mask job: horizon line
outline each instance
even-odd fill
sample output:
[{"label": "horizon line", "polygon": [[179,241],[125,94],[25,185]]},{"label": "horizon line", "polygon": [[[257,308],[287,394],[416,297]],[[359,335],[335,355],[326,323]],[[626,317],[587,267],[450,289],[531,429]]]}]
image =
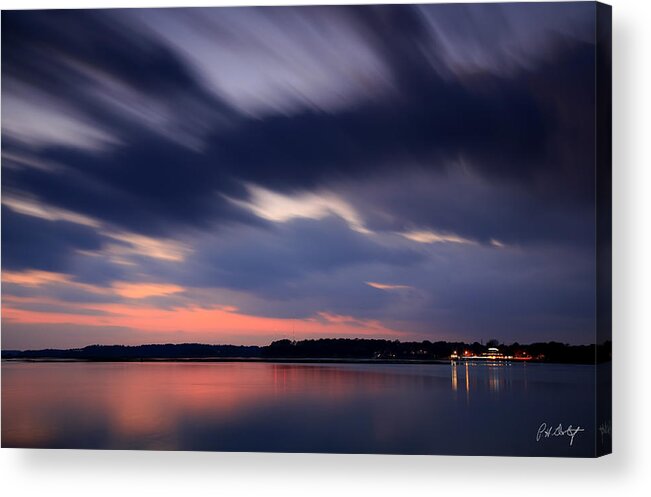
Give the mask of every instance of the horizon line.
[{"label": "horizon line", "polygon": [[[214,346],[249,347],[255,347],[260,348],[267,347],[274,343],[285,340],[296,343],[309,341],[328,340],[347,340],[351,341],[356,340],[379,341],[405,343],[423,343],[427,342],[432,343],[458,343],[466,345],[470,345],[479,344],[483,346],[488,346],[484,341],[444,340],[438,340],[434,341],[427,339],[402,341],[397,339],[358,337],[321,337],[317,338],[309,338],[298,340],[294,340],[287,338],[275,340],[265,345],[251,345],[227,343],[180,342],[169,342],[130,344],[122,344],[118,343],[108,344],[91,343],[83,346],[63,348],[51,347],[47,347],[35,349],[6,349],[0,346],[0,352],[4,352],[17,351],[21,352],[51,350],[63,350],[67,351],[84,349],[90,347],[132,347],[155,346],[170,346],[191,345]],[[509,344],[498,342],[498,346],[502,346],[511,347],[517,344],[519,346],[530,346],[536,344],[546,344],[557,343],[566,346],[596,346],[605,344],[612,341],[608,339],[600,344],[596,342],[576,344],[554,340],[538,341],[526,343],[520,343],[516,341]]]}]

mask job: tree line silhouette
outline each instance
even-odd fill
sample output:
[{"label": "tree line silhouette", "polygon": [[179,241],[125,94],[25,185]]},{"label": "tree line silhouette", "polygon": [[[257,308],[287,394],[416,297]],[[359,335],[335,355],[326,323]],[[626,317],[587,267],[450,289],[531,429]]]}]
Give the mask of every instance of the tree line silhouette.
[{"label": "tree line silhouette", "polygon": [[222,359],[263,360],[286,359],[317,360],[322,359],[384,361],[430,361],[448,359],[453,352],[462,353],[467,350],[474,355],[481,355],[490,346],[497,346],[506,355],[530,355],[534,361],[545,362],[587,364],[609,361],[611,357],[611,341],[598,345],[571,345],[558,342],[542,342],[523,345],[516,342],[508,345],[492,340],[485,344],[477,342],[472,343],[439,341],[403,342],[392,340],[349,338],[323,338],[296,341],[285,339],[275,341],[266,346],[215,345],[194,343],[175,344],[115,345],[92,345],[76,349],[10,350],[2,351],[2,359],[42,359],[116,361],[170,359]]}]

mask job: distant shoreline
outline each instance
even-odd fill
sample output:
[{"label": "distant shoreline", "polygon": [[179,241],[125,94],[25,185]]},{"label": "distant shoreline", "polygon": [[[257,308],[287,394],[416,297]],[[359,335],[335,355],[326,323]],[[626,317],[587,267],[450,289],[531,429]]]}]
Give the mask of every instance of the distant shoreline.
[{"label": "distant shoreline", "polygon": [[343,358],[240,358],[218,357],[194,358],[162,358],[127,358],[105,359],[67,358],[2,358],[2,362],[57,363],[144,363],[167,363],[171,362],[180,363],[290,363],[313,364],[451,364],[449,359],[414,360],[402,359],[365,359]]},{"label": "distant shoreline", "polygon": [[[394,365],[449,365],[453,362],[449,359],[417,360],[385,360],[363,359],[317,358],[312,359],[298,358],[152,358],[134,359],[130,358],[120,359],[67,359],[45,358],[2,358],[2,363],[115,363],[203,363],[207,364],[226,363],[288,364],[316,365],[321,364]],[[488,365],[493,366],[497,364],[506,365],[525,364],[557,364],[583,366],[596,366],[600,363],[557,362],[547,361],[514,361],[504,360],[491,362],[483,361],[468,361],[467,364],[474,365]],[[460,366],[464,363],[455,363]]]},{"label": "distant shoreline", "polygon": [[249,362],[272,363],[297,363],[406,364],[437,364],[448,363],[455,357],[473,362],[473,357],[484,357],[489,350],[495,352],[501,362],[525,358],[529,361],[542,363],[593,364],[610,360],[611,354],[610,342],[600,345],[570,345],[557,342],[522,344],[499,344],[494,340],[485,345],[481,343],[447,342],[405,342],[375,339],[316,339],[297,341],[284,339],[273,342],[267,346],[215,345],[194,343],[174,344],[112,345],[91,345],[81,348],[67,349],[17,350],[2,350],[2,361],[59,362]]}]

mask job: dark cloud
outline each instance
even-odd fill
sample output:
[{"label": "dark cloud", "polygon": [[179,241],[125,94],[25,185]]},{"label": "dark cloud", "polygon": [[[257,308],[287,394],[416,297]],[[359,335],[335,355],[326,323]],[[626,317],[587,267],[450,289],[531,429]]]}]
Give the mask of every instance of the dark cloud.
[{"label": "dark cloud", "polygon": [[230,107],[205,90],[187,64],[169,48],[142,31],[137,31],[113,10],[94,11],[60,10],[56,11],[15,11],[3,13],[2,43],[12,48],[3,52],[3,78],[8,79],[10,91],[15,85],[25,85],[43,92],[54,101],[63,104],[85,116],[94,124],[129,141],[136,125],[145,126],[165,134],[170,138],[201,133],[203,128],[235,117]]},{"label": "dark cloud", "polygon": [[[5,187],[32,192],[52,204],[63,206],[136,230],[153,232],[216,220],[253,222],[220,195],[247,196],[240,183],[245,180],[279,190],[306,189],[348,178],[361,179],[368,175],[376,176],[413,164],[433,170],[444,169],[449,161],[460,159],[491,181],[514,181],[544,202],[572,198],[590,202],[591,183],[585,173],[593,166],[590,89],[585,86],[592,76],[594,54],[593,45],[558,34],[545,48],[550,51],[543,64],[508,75],[482,73],[460,79],[440,71],[446,60],[436,34],[419,8],[384,6],[334,8],[332,16],[355,27],[389,69],[394,88],[382,101],[366,102],[330,113],[307,108],[301,112],[254,118],[238,114],[204,87],[180,57],[150,35],[137,33],[115,13],[19,13],[6,17],[5,42],[15,48],[3,63],[5,75],[36,85],[48,85],[48,92],[85,112],[96,107],[123,115],[116,123],[103,114],[92,117],[101,124],[115,124],[110,131],[121,136],[123,144],[103,153],[58,147],[41,150],[40,157],[66,165],[65,174],[21,169],[8,172]],[[204,119],[195,134],[205,139],[193,150],[156,128],[130,122],[125,130],[124,108],[105,104],[109,97],[120,99],[104,87],[91,91],[99,83],[82,78],[76,63],[115,78],[142,97],[170,104],[179,129],[192,125],[196,110],[187,101],[198,102],[201,108],[219,109],[214,113],[230,122],[224,127],[216,120]],[[106,97],[91,105],[79,95],[96,96]],[[462,218],[454,231],[468,229]],[[575,115],[585,116],[576,125]],[[50,73],[62,80],[58,85]],[[316,24],[317,17],[306,18]]]},{"label": "dark cloud", "polygon": [[91,251],[98,250],[102,247],[102,238],[94,229],[74,223],[63,221],[51,221],[16,213],[3,205],[2,210],[2,264],[4,269],[12,270],[35,269],[56,272],[65,272],[70,269],[76,251],[81,250]]},{"label": "dark cloud", "polygon": [[403,246],[387,246],[372,240],[368,236],[351,230],[342,219],[331,217],[319,221],[300,219],[277,225],[264,231],[257,229],[235,230],[197,241],[193,244],[195,251],[187,265],[180,267],[182,273],[173,279],[184,285],[199,287],[227,288],[235,290],[252,291],[262,296],[290,298],[301,294],[295,283],[315,273],[329,273],[349,269],[355,266],[381,263],[385,265],[402,267],[418,263],[423,257],[419,251]]},{"label": "dark cloud", "polygon": [[524,188],[509,182],[495,182],[465,168],[459,163],[454,163],[444,170],[435,172],[416,168],[407,168],[402,173],[387,175],[363,184],[353,184],[345,189],[345,195],[359,211],[365,213],[366,226],[372,230],[405,232],[431,229],[443,233],[450,233],[485,245],[495,241],[503,244],[524,245],[545,245],[562,244],[590,246],[595,240],[594,207],[590,203],[558,194],[555,198],[551,194],[539,195],[535,190]]},{"label": "dark cloud", "polygon": [[[498,337],[503,340],[521,340],[520,336],[540,336],[552,339],[557,333],[576,343],[588,342],[593,334],[594,304],[594,260],[580,247],[499,248],[468,244],[413,244],[396,235],[376,235],[372,237],[352,231],[339,219],[327,218],[322,220],[296,220],[265,231],[248,228],[235,228],[216,237],[209,236],[192,243],[195,251],[186,263],[179,265],[150,260],[139,265],[149,273],[191,289],[185,294],[167,299],[166,305],[230,305],[249,315],[295,319],[313,318],[321,312],[377,321],[424,336],[449,339],[460,337],[471,340]],[[386,289],[372,287],[368,281],[387,285]]]},{"label": "dark cloud", "polygon": [[204,155],[187,149],[181,145],[145,133],[133,145],[116,148],[98,155],[78,149],[63,148],[49,149],[43,156],[49,160],[66,166],[54,171],[31,168],[8,169],[3,179],[3,190],[8,191],[28,191],[46,203],[87,215],[129,230],[151,234],[161,234],[184,227],[203,226],[217,220],[223,223],[236,222],[260,224],[260,220],[236,207],[219,194],[219,188],[236,194],[242,187],[220,172]]},{"label": "dark cloud", "polygon": [[532,3],[494,4],[445,4],[434,6],[422,6],[422,12],[444,48],[441,53],[446,65],[440,69],[462,75],[471,73],[484,72],[507,75],[538,65],[552,53],[548,48],[560,38],[570,38],[577,41],[590,42],[594,40],[595,19],[593,6],[584,2],[568,2],[560,6],[542,2]]},{"label": "dark cloud", "polygon": [[[571,149],[590,152],[575,146],[590,144],[593,137],[586,125],[592,122],[591,91],[585,84],[592,78],[594,63],[594,45],[558,34],[545,48],[548,52],[540,64],[508,75],[481,73],[461,77],[441,72],[444,62],[444,51],[419,9],[396,6],[379,6],[371,8],[356,7],[346,11],[369,45],[382,57],[392,77],[395,89],[381,102],[364,103],[335,113],[307,109],[304,113],[245,121],[242,125],[214,137],[215,153],[236,175],[277,188],[307,186],[341,176],[374,174],[409,162],[436,169],[448,160],[462,158],[488,178],[521,180],[533,187],[543,178],[555,177],[559,191],[564,188],[563,177],[578,168],[582,171],[592,164],[590,153],[581,156],[580,164],[572,164],[562,155],[561,144],[555,143],[575,116],[564,116],[568,105],[573,109],[580,108],[586,127],[573,126]],[[552,84],[554,88],[552,96],[544,89]]]}]

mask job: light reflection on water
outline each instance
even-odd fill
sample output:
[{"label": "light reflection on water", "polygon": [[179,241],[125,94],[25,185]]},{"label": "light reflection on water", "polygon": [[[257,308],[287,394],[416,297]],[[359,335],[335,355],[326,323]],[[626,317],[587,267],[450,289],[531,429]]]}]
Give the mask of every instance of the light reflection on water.
[{"label": "light reflection on water", "polygon": [[[37,363],[2,362],[2,446],[17,447],[253,451],[421,453],[590,456],[594,441],[594,367],[584,366],[529,364],[384,365],[334,364],[213,363]],[[580,425],[587,430],[575,439],[572,447],[562,438],[535,442],[536,429],[542,422]]]}]

